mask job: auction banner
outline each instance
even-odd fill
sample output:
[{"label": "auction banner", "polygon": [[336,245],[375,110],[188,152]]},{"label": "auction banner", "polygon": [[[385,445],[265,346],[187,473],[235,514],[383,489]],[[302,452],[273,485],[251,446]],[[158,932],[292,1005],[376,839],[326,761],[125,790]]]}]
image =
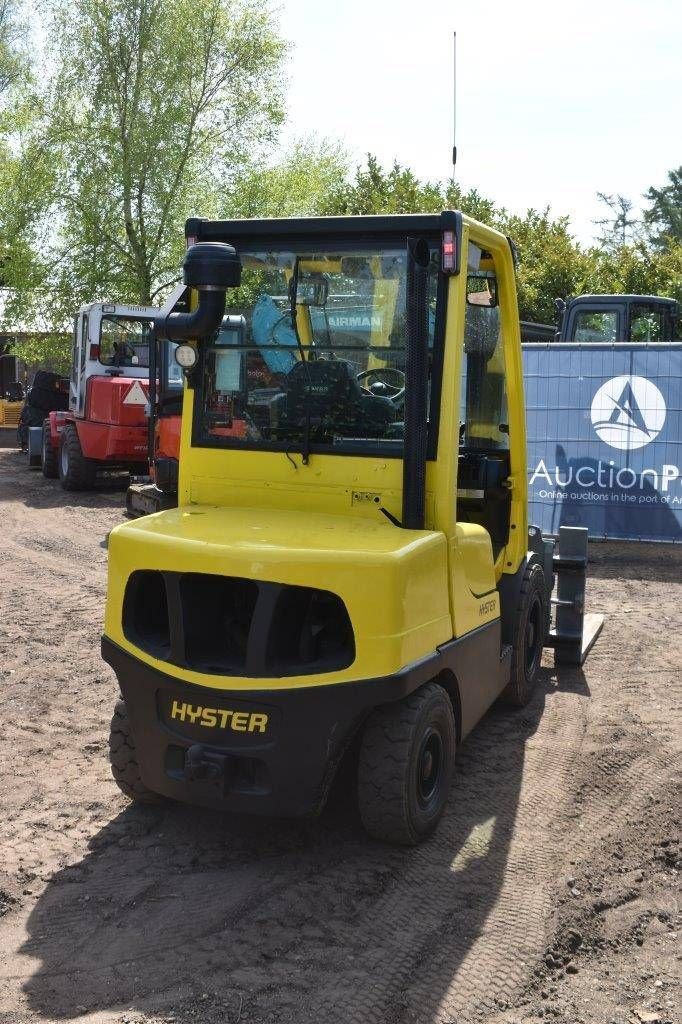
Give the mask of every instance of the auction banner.
[{"label": "auction banner", "polygon": [[544,533],[557,535],[560,525],[588,527],[590,537],[670,542],[682,542],[682,344],[550,344],[524,344],[523,349],[527,420],[529,491],[529,521],[541,527]]}]

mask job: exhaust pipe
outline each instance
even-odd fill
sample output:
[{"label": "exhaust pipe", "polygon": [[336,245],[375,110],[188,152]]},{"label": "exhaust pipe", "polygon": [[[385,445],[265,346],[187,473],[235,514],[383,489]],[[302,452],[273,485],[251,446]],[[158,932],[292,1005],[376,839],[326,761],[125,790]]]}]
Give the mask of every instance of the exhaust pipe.
[{"label": "exhaust pipe", "polygon": [[409,238],[408,243],[406,318],[407,322],[406,353],[405,434],[404,439],[402,524],[403,528],[419,530],[424,529],[425,517],[425,492],[427,433],[428,333],[428,269],[430,258],[428,243],[423,239]]},{"label": "exhaust pipe", "polygon": [[241,279],[241,262],[234,247],[225,243],[213,242],[202,242],[193,245],[187,249],[183,263],[183,283],[199,292],[198,307],[190,313],[162,313],[155,320],[155,333],[157,339],[180,341],[192,338],[198,339],[219,329],[224,314],[227,289],[239,286]]}]

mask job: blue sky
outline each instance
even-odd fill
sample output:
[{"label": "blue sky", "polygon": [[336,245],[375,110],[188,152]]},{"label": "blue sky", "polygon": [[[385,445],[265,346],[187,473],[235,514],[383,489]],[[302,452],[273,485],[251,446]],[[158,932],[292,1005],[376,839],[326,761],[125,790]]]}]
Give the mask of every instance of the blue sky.
[{"label": "blue sky", "polygon": [[649,184],[663,184],[668,170],[682,163],[682,4],[676,0],[574,0],[569,5],[535,0],[466,0],[285,0],[279,9],[282,32],[293,44],[290,70],[288,137],[316,134],[342,140],[358,162],[370,150],[387,164],[396,157],[423,177],[440,178],[449,175],[452,140],[452,33],[457,30],[458,179],[516,212],[549,204],[555,213],[569,214],[577,237],[588,243],[596,230],[591,222],[600,212],[595,192],[619,192],[638,202]]}]

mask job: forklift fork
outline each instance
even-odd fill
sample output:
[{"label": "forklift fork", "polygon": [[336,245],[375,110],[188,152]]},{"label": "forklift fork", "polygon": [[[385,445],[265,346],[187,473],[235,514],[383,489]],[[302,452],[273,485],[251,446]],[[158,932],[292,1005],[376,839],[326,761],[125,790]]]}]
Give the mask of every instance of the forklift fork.
[{"label": "forklift fork", "polygon": [[562,526],[559,530],[558,552],[553,555],[552,566],[557,579],[556,596],[551,597],[551,604],[556,609],[554,628],[550,629],[546,646],[554,647],[556,664],[582,665],[601,631],[604,620],[603,614],[585,613],[586,572],[588,561],[588,528]]}]

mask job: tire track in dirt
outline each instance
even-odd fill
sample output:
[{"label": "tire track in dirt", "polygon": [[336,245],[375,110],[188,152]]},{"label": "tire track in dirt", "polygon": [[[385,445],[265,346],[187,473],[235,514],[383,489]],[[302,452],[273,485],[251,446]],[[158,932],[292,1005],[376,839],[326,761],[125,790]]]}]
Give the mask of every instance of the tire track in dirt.
[{"label": "tire track in dirt", "polygon": [[[670,736],[657,747],[665,719],[640,700],[649,662],[673,622],[665,583],[623,585],[597,578],[591,603],[609,614],[606,632],[583,673],[547,670],[531,706],[519,713],[494,709],[461,748],[451,805],[436,835],[419,850],[396,850],[366,840],[350,801],[337,793],[333,808],[319,822],[280,822],[226,817],[179,806],[149,812],[127,807],[109,779],[104,742],[117,687],[98,650],[106,570],[101,538],[120,517],[121,494],[74,497],[33,476],[30,487],[0,452],[0,511],[9,527],[2,563],[12,565],[2,596],[5,633],[0,649],[8,757],[0,751],[0,785],[7,796],[7,814],[0,838],[0,887],[12,897],[0,922],[0,1011],[14,1024],[115,1019],[125,1010],[148,1022],[171,1013],[178,1024],[224,1024],[240,1015],[251,1024],[361,1021],[365,1024],[477,1024],[500,1017],[500,1006],[522,997],[550,940],[567,858],[598,850],[600,838],[670,782]],[[677,654],[664,646],[652,660],[672,681]]]},{"label": "tire track in dirt", "polygon": [[[494,1010],[496,1002],[509,999],[525,980],[537,949],[542,946],[556,851],[553,833],[561,816],[562,792],[580,745],[582,722],[573,700],[555,693],[538,729],[517,758],[522,760],[523,778],[534,782],[520,787],[517,816],[500,821],[499,779],[514,779],[513,757],[503,755],[511,724],[504,713],[496,711],[472,741],[472,748],[465,756],[466,771],[453,793],[454,805],[432,842],[414,853],[402,884],[373,914],[373,925],[366,948],[378,950],[376,958],[370,953],[364,984],[354,987],[351,999],[334,1008],[343,1010],[343,1019],[374,1022],[479,1021]],[[428,877],[433,865],[447,862],[456,848],[460,848],[449,864],[451,895],[439,884],[426,889],[420,881]],[[501,883],[493,905],[483,914],[476,898],[491,883],[495,870]],[[477,821],[463,843],[458,842],[457,824],[469,806]],[[494,840],[495,830],[514,832],[506,857]],[[310,1014],[310,1019],[333,1020],[319,1003]],[[368,1000],[369,976],[382,978],[372,986],[372,998]],[[513,794],[507,790],[508,807],[514,807]]]},{"label": "tire track in dirt", "polygon": [[[295,975],[301,992],[318,991],[309,1006],[299,1006],[293,1020],[448,1020],[456,1012],[462,1021],[483,1019],[496,996],[509,995],[522,984],[544,937],[548,881],[552,876],[551,835],[543,846],[532,839],[514,845],[508,858],[505,844],[520,822],[514,818],[520,792],[519,820],[545,824],[557,811],[556,799],[579,745],[582,726],[573,695],[553,693],[540,730],[521,748],[541,709],[520,716],[494,712],[461,755],[454,805],[433,841],[416,851],[397,851],[360,841],[342,830],[332,848],[324,843],[293,857],[262,860],[259,835],[240,852],[248,866],[233,866],[228,880],[219,872],[201,870],[201,858],[190,877],[174,874],[157,876],[160,904],[167,893],[172,918],[178,901],[192,908],[192,926],[174,925],[175,942],[164,945],[143,937],[145,909],[131,913],[129,898],[108,921],[92,918],[81,902],[48,900],[30,925],[34,934],[44,935],[44,927],[81,940],[67,944],[71,970],[63,971],[63,956],[40,972],[40,984],[59,1006],[76,984],[82,1004],[97,1003],[101,977],[122,966],[133,976],[145,974],[141,987],[163,1003],[163,977],[174,986],[183,967],[198,987],[211,987],[215,947],[232,948],[231,965],[220,965],[226,984],[238,986],[245,972],[251,980],[251,1017],[254,1021],[281,997]],[[106,903],[121,885],[121,872],[106,879],[95,865],[96,885],[87,887]],[[307,939],[300,932],[322,912],[322,934]],[[342,898],[360,881],[363,901]],[[123,941],[111,945],[112,927],[123,923]],[[124,984],[117,994],[123,1000],[141,997]],[[521,772],[544,783],[523,789]],[[431,949],[438,951],[427,972],[421,968]],[[496,901],[481,905],[480,892],[491,892]],[[162,976],[148,961],[164,957]],[[43,939],[25,946],[28,955],[45,944]],[[154,881],[148,873],[136,879],[137,887]],[[383,885],[373,884],[377,867],[383,875]],[[494,785],[501,774],[509,780],[504,787]],[[235,904],[233,888],[243,894]],[[267,969],[253,970],[259,960]]]}]

